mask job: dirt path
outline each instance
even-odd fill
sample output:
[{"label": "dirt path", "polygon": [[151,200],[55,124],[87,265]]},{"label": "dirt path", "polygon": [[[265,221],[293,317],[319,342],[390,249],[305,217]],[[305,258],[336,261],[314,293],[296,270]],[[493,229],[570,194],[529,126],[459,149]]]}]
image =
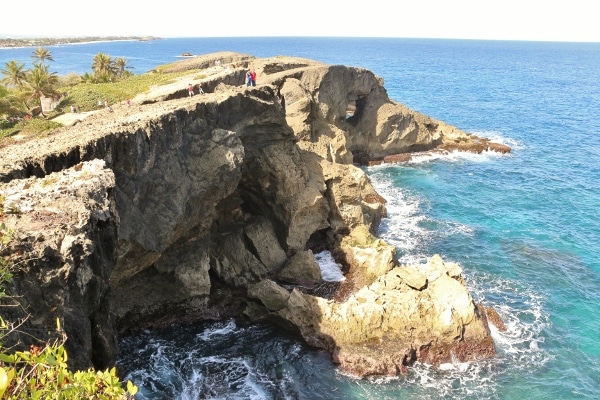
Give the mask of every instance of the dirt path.
[{"label": "dirt path", "polygon": [[66,126],[72,125],[77,121],[81,122],[87,117],[99,111],[98,109],[93,111],[84,112],[76,113],[65,113],[51,119],[52,121],[60,123]]}]

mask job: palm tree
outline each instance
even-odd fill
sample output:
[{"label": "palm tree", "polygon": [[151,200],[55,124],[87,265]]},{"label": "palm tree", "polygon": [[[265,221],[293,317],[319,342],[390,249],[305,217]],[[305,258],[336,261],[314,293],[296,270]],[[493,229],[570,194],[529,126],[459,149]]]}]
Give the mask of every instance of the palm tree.
[{"label": "palm tree", "polygon": [[0,87],[0,116],[8,116],[21,115],[25,113],[26,109],[22,101],[15,95],[8,92],[4,88]]},{"label": "palm tree", "polygon": [[119,78],[122,78],[131,74],[128,70],[127,72],[128,65],[127,67],[128,61],[123,57],[119,57],[114,60],[114,66],[116,70],[116,73]]},{"label": "palm tree", "polygon": [[24,69],[24,64],[18,62],[14,60],[5,63],[5,68],[0,71],[4,76],[0,81],[3,84],[8,88],[16,89],[16,90],[20,89],[23,85],[25,81],[26,77],[26,72]]},{"label": "palm tree", "polygon": [[81,77],[83,82],[88,83],[96,83],[96,77],[88,72],[86,72]]},{"label": "palm tree", "polygon": [[32,58],[36,59],[40,64],[45,65],[46,60],[50,61],[54,61],[52,56],[50,52],[46,49],[43,47],[39,47],[32,53]]},{"label": "palm tree", "polygon": [[[40,64],[36,64],[32,70],[28,71],[27,75],[26,84],[22,93],[25,99],[26,104],[30,104],[34,99],[41,108],[41,97],[55,97],[59,94],[56,88],[59,82],[59,76],[54,72],[49,72],[47,66]],[[45,116],[42,108],[42,115]]]},{"label": "palm tree", "polygon": [[116,68],[112,59],[109,55],[102,53],[98,53],[93,60],[92,69],[95,75],[99,77],[114,76],[116,73]]}]

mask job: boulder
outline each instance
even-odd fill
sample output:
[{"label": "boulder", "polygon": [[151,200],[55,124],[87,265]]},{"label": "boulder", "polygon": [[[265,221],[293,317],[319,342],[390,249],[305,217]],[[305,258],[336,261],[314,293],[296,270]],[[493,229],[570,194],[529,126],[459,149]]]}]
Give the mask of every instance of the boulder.
[{"label": "boulder", "polygon": [[313,287],[322,282],[321,271],[318,263],[317,263],[311,250],[306,250],[308,251],[299,252],[289,258],[289,259],[281,270],[277,275],[279,281],[302,286]]}]

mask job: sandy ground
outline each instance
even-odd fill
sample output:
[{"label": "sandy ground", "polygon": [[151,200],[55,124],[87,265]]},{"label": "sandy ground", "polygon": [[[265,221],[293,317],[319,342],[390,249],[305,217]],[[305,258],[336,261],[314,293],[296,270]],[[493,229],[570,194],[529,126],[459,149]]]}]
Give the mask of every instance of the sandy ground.
[{"label": "sandy ground", "polygon": [[90,115],[91,115],[101,110],[95,110],[93,111],[84,112],[76,113],[65,113],[53,118],[52,117],[52,121],[60,123],[66,126],[69,126],[73,124],[77,121],[81,122],[84,119]]}]

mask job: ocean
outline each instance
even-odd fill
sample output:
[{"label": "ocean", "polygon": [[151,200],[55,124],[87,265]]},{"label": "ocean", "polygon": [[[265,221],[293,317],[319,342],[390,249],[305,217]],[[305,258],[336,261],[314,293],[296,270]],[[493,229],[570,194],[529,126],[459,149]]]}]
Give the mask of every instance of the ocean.
[{"label": "ocean", "polygon": [[[423,262],[435,253],[462,266],[467,284],[476,300],[497,310],[508,327],[507,332],[492,331],[498,354],[494,359],[477,362],[446,364],[439,371],[418,363],[400,378],[356,379],[339,372],[324,352],[310,348],[296,337],[267,326],[239,326],[234,320],[187,326],[175,326],[160,332],[149,331],[121,339],[119,363],[127,377],[140,387],[140,399],[600,399],[600,124],[600,43],[572,43],[417,39],[335,38],[181,38],[142,42],[132,41],[79,44],[48,47],[54,58],[49,67],[60,74],[91,72],[92,57],[99,52],[127,59],[133,73],[141,73],[176,60],[183,53],[203,54],[218,51],[234,51],[262,57],[285,55],[304,57],[326,62],[367,68],[383,78],[390,98],[421,112],[470,132],[511,146],[511,154],[454,154],[419,158],[409,163],[364,168],[377,189],[388,201],[388,216],[382,223],[378,235],[397,247],[401,262]],[[9,59],[31,64],[31,48],[0,49],[0,67]]]}]

